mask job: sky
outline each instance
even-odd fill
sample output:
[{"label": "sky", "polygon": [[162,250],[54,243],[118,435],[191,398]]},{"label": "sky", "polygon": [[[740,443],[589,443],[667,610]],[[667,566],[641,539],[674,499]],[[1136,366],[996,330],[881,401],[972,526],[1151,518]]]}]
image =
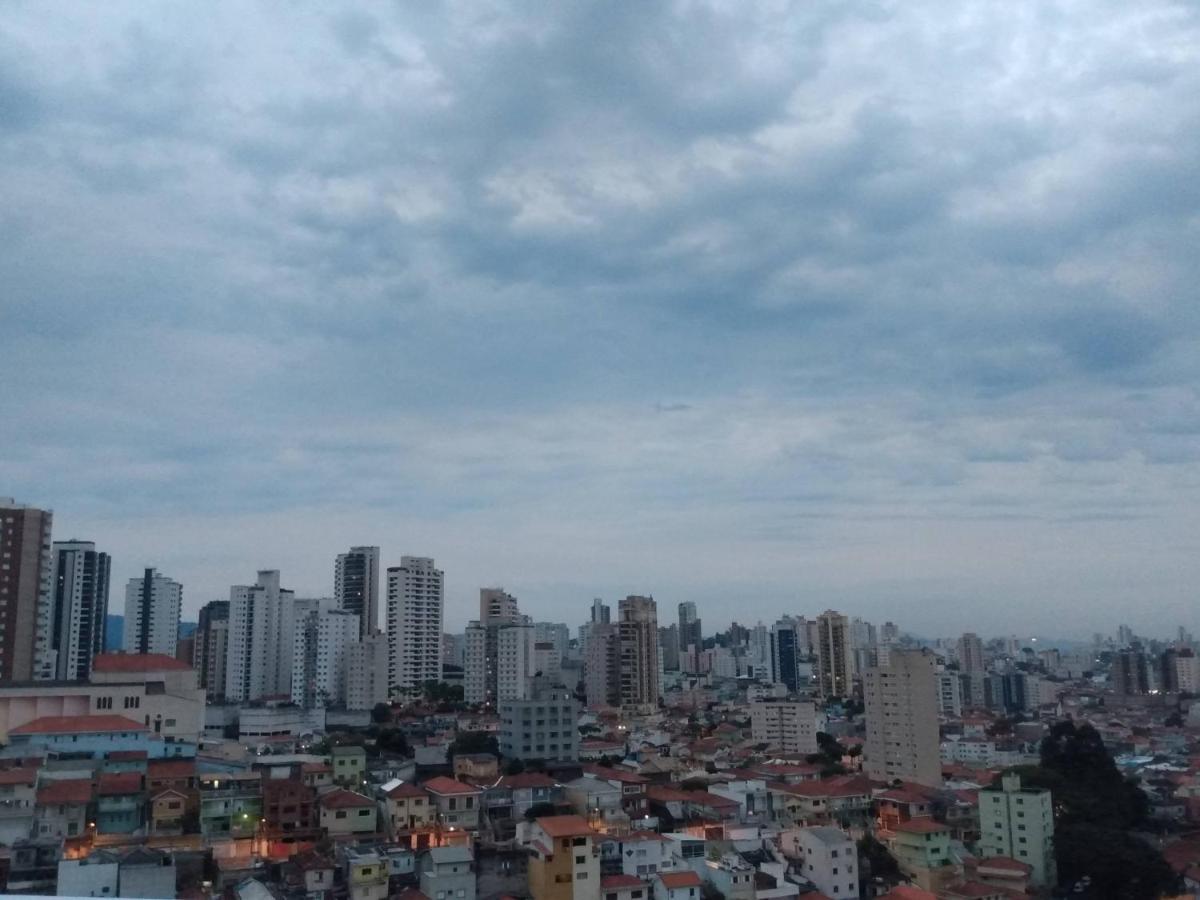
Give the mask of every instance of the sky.
[{"label": "sky", "polygon": [[1200,304],[1200,5],[1162,0],[1022,3],[822,0],[783,2],[494,3],[76,3],[49,16],[43,3],[11,1],[0,7],[0,494],[55,510],[55,537],[90,539],[113,555],[112,612],[122,612],[124,581],[151,564],[184,584],[185,616],[271,567],[300,595],[330,595],[334,555],[354,544],[380,545],[386,566],[407,555],[433,556],[445,571],[448,629],[476,615],[479,586],[504,585],[536,619],[582,623],[592,598],[653,593],[666,623],[681,600],[696,601],[706,629],[834,608],[920,633],[1089,635],[1127,622],[1148,634],[1200,628]]}]

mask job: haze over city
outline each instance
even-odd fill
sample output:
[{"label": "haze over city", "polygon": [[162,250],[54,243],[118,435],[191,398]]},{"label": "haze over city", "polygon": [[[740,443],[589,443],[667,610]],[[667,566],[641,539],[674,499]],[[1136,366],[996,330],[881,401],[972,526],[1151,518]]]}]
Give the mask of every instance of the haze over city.
[{"label": "haze over city", "polygon": [[1196,286],[1200,281],[1200,24],[1195,6],[1170,2],[1028,4],[814,3],[520,7],[475,3],[431,7],[99,4],[48,17],[42,4],[5,4],[0,22],[0,494],[54,510],[54,539],[90,539],[112,556],[114,586],[154,565],[184,585],[184,618],[270,567],[301,597],[331,594],[333,557],[353,545],[381,545],[386,566],[407,554],[434,557],[445,572],[447,630],[475,617],[480,586],[503,585],[533,618],[579,622],[592,599],[651,593],[666,608],[694,600],[710,629],[832,608],[922,634],[1036,634],[1079,638],[1126,623],[1149,636],[1193,628],[1200,569],[1200,430]]}]

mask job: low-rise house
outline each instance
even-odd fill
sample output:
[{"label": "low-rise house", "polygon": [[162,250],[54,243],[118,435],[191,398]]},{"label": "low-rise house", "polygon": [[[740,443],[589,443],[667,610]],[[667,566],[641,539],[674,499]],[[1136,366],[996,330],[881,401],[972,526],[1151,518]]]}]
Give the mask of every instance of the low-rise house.
[{"label": "low-rise house", "polygon": [[813,782],[802,782],[794,784],[768,783],[767,788],[772,820],[780,826],[825,824],[863,821],[869,814],[872,797],[871,781],[861,776],[841,776]]},{"label": "low-rise house", "polygon": [[289,896],[301,896],[308,900],[325,900],[332,895],[335,879],[335,865],[331,859],[313,850],[306,850],[293,856],[282,866],[282,879]]},{"label": "low-rise house", "polygon": [[469,845],[455,845],[431,848],[420,861],[420,891],[430,900],[476,900],[476,878],[473,853]]},{"label": "low-rise house", "polygon": [[356,788],[363,784],[366,770],[366,752],[362,746],[334,746],[331,751],[331,762],[334,783],[344,786]]},{"label": "low-rise house", "polygon": [[756,900],[755,867],[747,862],[741,855],[735,852],[726,852],[715,858],[707,856],[698,872],[704,882],[711,885],[728,900]]},{"label": "low-rise house", "polygon": [[118,750],[107,753],[101,765],[101,771],[111,773],[135,772],[144,776],[147,772],[148,766],[148,753],[144,750]]},{"label": "low-rise house", "polygon": [[929,817],[932,813],[932,802],[930,798],[916,790],[904,787],[889,788],[875,797],[877,826],[880,832],[891,833],[897,824],[916,818]]},{"label": "low-rise house", "polygon": [[37,780],[37,769],[33,768],[19,767],[0,771],[0,843],[10,844],[18,840],[29,838],[34,825],[35,811],[35,787]]},{"label": "low-rise house", "polygon": [[856,844],[844,831],[828,826],[815,826],[800,829],[796,837],[796,845],[801,856],[801,870],[805,878],[830,900],[850,900],[859,896],[859,876]]},{"label": "low-rise house", "polygon": [[370,834],[377,831],[377,808],[375,802],[369,798],[357,793],[343,789],[336,789],[321,796],[319,800],[320,818],[320,825],[330,837]]},{"label": "low-rise house", "polygon": [[97,801],[96,830],[98,834],[134,834],[142,828],[144,815],[143,803],[144,793],[142,776],[134,771],[129,773],[103,774],[99,776],[96,791]]},{"label": "low-rise house", "polygon": [[185,817],[187,813],[187,797],[183,792],[170,788],[151,794],[150,805],[150,834],[162,836],[183,834],[185,830]]},{"label": "low-rise house", "polygon": [[89,807],[93,801],[93,782],[89,779],[44,780],[37,789],[34,811],[36,836],[66,838],[85,835],[89,820],[88,815]]},{"label": "low-rise house", "polygon": [[533,900],[599,900],[601,887],[599,848],[596,842],[598,836],[583,817],[575,815],[540,817],[533,822],[529,832],[528,845],[534,853],[528,864],[528,884]]},{"label": "low-rise house", "polygon": [[700,900],[702,883],[700,877],[696,872],[689,870],[682,870],[677,872],[661,873],[652,881],[653,900]]},{"label": "low-rise house", "polygon": [[888,845],[902,873],[922,888],[936,893],[954,879],[956,872],[950,852],[949,828],[929,818],[919,818],[900,823],[896,826]]},{"label": "low-rise house", "polygon": [[649,883],[635,876],[623,874],[602,876],[600,891],[603,900],[646,900],[650,895],[650,887]]},{"label": "low-rise house", "polygon": [[326,763],[302,763],[300,769],[300,778],[303,783],[319,791],[323,788],[327,789],[333,785],[333,769]]},{"label": "low-rise house", "polygon": [[9,745],[4,751],[3,756],[27,756],[52,753],[87,754],[98,761],[114,751],[143,750],[152,758],[195,756],[195,744],[164,741],[160,736],[154,735],[141,723],[120,715],[99,714],[82,716],[52,716],[35,719],[9,731]]},{"label": "low-rise house", "polygon": [[198,806],[198,797],[195,792],[197,785],[196,763],[194,759],[157,759],[148,761],[146,769],[146,780],[147,788],[152,794],[167,789],[171,789],[184,793],[189,799],[189,807],[193,808]]},{"label": "low-rise house", "polygon": [[749,773],[768,782],[773,782],[787,784],[793,784],[808,781],[818,781],[821,777],[821,766],[808,764],[774,763],[765,763],[749,767]]},{"label": "low-rise house", "polygon": [[656,832],[636,831],[615,840],[622,874],[631,875],[647,880],[662,871],[674,869],[674,863],[671,853],[671,845],[667,838]]},{"label": "low-rise house", "polygon": [[490,753],[460,753],[453,756],[453,773],[455,779],[468,779],[480,781],[491,781],[499,777],[499,762],[496,756]]},{"label": "low-rise house", "polygon": [[343,851],[349,900],[386,900],[389,894],[389,873],[383,857],[376,850],[354,848]]},{"label": "low-rise house", "polygon": [[508,837],[517,820],[521,819],[530,808],[537,804],[557,804],[563,802],[563,787],[545,773],[528,772],[515,775],[505,775],[483,792],[483,804],[493,828],[503,832]]},{"label": "low-rise house", "polygon": [[649,814],[649,804],[647,796],[647,780],[636,774],[606,767],[588,765],[584,769],[584,776],[603,780],[620,789],[622,810],[633,822]]},{"label": "low-rise house", "polygon": [[262,778],[259,772],[241,772],[237,773],[206,774],[199,777],[200,812],[200,823],[201,833],[208,837],[247,838],[255,834],[262,816]]},{"label": "low-rise house", "polygon": [[444,832],[474,832],[478,830],[480,805],[482,790],[473,786],[441,775],[422,784],[435,803],[437,822]]},{"label": "low-rise house", "polygon": [[422,850],[430,845],[436,822],[436,807],[430,795],[422,788],[414,784],[405,782],[386,790],[383,795],[387,832],[391,838],[406,847]]}]

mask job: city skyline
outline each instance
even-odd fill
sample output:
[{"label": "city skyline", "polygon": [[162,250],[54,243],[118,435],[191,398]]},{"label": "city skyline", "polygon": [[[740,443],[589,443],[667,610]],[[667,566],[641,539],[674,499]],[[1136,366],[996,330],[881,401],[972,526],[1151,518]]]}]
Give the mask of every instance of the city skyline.
[{"label": "city skyline", "polygon": [[1159,633],[1189,620],[1200,578],[1199,254],[1200,11],[1181,3],[970,5],[949,17],[938,4],[648,5],[625,7],[375,9],[195,8],[108,2],[48,18],[38,4],[5,4],[1,66],[0,369],[0,493],[56,511],[55,537],[93,540],[113,556],[115,585],[154,565],[184,584],[187,616],[258,568],[279,568],[297,593],[328,595],[331,557],[351,546],[381,545],[387,566],[414,552],[445,565],[448,622],[463,625],[477,587],[502,583],[539,619],[562,604],[651,592],[667,608],[692,600],[712,628],[732,606],[749,621],[832,607],[918,631],[1109,630],[1137,609]]}]

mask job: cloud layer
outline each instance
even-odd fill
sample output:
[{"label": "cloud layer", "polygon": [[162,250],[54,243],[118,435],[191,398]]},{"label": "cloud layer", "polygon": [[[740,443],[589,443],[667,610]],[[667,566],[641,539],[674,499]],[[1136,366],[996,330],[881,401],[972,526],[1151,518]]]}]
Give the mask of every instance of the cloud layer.
[{"label": "cloud layer", "polygon": [[1082,634],[1127,620],[1152,632],[1192,622],[1199,561],[1200,13],[1189,3],[1057,2],[1027,5],[848,2],[573,4],[544,8],[473,1],[408,7],[103,3],[51,18],[37,3],[7,3],[0,16],[0,492],[56,507],[58,528],[109,546],[120,578],[153,564],[183,581],[189,610],[270,566],[302,592],[329,592],[333,555],[349,543],[380,543],[391,565],[404,553],[435,555],[448,572],[450,624],[466,622],[478,585],[505,583],[536,617],[581,620],[590,597],[652,591],[666,607],[692,598],[712,624],[837,607],[932,634],[968,629]]}]

